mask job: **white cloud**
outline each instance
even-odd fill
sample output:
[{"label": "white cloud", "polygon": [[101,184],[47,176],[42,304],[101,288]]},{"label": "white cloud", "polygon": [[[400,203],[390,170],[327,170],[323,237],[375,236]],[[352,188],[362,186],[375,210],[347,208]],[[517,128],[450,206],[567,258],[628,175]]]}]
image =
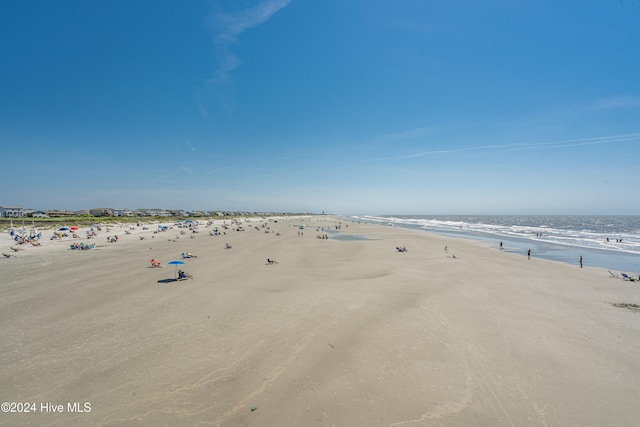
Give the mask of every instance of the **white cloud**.
[{"label": "white cloud", "polygon": [[219,84],[223,84],[227,82],[231,72],[240,65],[241,61],[237,57],[231,50],[231,46],[236,42],[242,33],[251,28],[259,25],[270,19],[274,14],[288,5],[292,0],[270,0],[268,1],[263,1],[254,6],[235,13],[218,13],[214,15],[211,21],[211,27],[215,31],[214,42],[218,59],[218,66],[210,80],[210,83]]},{"label": "white cloud", "polygon": [[423,127],[401,131],[383,135],[381,137],[382,140],[386,142],[395,141],[414,139],[423,136],[428,133],[432,131],[433,129],[429,127]]},{"label": "white cloud", "polygon": [[597,101],[593,107],[593,109],[598,110],[607,110],[612,109],[623,108],[640,107],[640,96],[620,96],[618,97],[614,97]]},{"label": "white cloud", "polygon": [[191,152],[195,152],[196,150],[196,149],[189,141],[185,141],[185,143],[190,150]]}]

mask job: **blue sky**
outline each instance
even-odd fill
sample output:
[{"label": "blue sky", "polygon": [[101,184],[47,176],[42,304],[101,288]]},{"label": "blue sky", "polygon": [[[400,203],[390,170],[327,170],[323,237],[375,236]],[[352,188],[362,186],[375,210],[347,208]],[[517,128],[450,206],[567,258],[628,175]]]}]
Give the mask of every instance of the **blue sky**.
[{"label": "blue sky", "polygon": [[69,1],[0,1],[0,136],[5,184],[0,192],[0,204],[42,209],[159,208],[390,214],[640,214],[640,48],[640,2],[591,0],[539,1],[375,1],[361,0],[185,1]]}]

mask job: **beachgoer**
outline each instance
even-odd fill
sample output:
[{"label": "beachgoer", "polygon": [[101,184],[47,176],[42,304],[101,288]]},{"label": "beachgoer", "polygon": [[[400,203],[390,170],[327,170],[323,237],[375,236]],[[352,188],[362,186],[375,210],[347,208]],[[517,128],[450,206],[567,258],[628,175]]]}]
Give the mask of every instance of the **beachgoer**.
[{"label": "beachgoer", "polygon": [[528,259],[530,259],[531,254],[531,250],[530,248],[527,252]]},{"label": "beachgoer", "polygon": [[503,242],[500,242],[500,249],[502,252],[503,248]]},{"label": "beachgoer", "polygon": [[184,280],[189,279],[194,277],[190,274],[182,270],[178,270],[178,279],[180,280]]},{"label": "beachgoer", "polygon": [[579,260],[580,268],[583,268],[583,257],[581,256],[580,255]]}]

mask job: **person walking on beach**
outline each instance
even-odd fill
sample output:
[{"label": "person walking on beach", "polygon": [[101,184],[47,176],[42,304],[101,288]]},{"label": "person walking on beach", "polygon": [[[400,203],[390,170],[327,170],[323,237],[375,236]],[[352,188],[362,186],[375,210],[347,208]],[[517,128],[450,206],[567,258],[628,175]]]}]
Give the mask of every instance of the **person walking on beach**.
[{"label": "person walking on beach", "polygon": [[503,242],[500,242],[500,249],[502,252],[503,248]]},{"label": "person walking on beach", "polygon": [[528,249],[527,253],[528,259],[530,259],[531,253],[531,249]]},{"label": "person walking on beach", "polygon": [[581,256],[580,255],[579,260],[580,268],[583,268],[583,257]]}]

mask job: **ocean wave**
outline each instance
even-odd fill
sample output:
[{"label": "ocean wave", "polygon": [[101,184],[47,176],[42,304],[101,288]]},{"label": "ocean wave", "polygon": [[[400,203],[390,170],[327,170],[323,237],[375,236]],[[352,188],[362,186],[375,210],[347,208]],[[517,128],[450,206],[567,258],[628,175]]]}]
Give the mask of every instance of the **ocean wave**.
[{"label": "ocean wave", "polygon": [[354,215],[353,220],[386,225],[404,227],[444,233],[452,233],[473,238],[479,236],[528,240],[544,243],[640,255],[640,216],[390,216]]}]

